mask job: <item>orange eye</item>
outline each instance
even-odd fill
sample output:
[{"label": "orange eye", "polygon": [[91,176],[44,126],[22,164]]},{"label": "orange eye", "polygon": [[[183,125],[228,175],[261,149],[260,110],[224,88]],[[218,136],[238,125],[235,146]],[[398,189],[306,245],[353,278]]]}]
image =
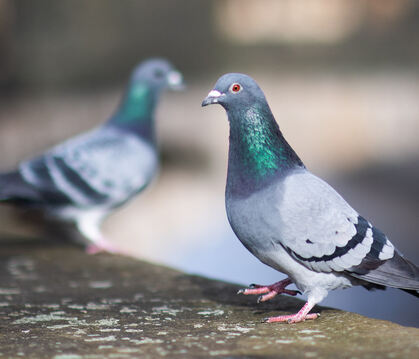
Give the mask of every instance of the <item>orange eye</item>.
[{"label": "orange eye", "polygon": [[235,83],[235,84],[232,85],[231,90],[231,91],[236,93],[240,91],[241,89],[241,88],[240,84]]}]

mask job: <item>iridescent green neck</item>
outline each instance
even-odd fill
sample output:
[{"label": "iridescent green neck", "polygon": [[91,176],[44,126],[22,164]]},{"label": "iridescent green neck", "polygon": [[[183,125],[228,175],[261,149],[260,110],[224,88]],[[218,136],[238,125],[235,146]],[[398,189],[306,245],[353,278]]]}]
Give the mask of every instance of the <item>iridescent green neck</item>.
[{"label": "iridescent green neck", "polygon": [[145,83],[133,82],[129,86],[117,111],[111,118],[108,123],[109,125],[118,127],[138,136],[146,140],[152,144],[155,144],[154,117],[154,111],[159,93],[157,90],[152,88]]},{"label": "iridescent green neck", "polygon": [[155,99],[149,87],[146,83],[135,83],[131,84],[126,93],[117,113],[118,117],[116,122],[121,124],[124,123],[137,123],[149,120],[151,119],[154,108]]},{"label": "iridescent green neck", "polygon": [[262,107],[254,106],[242,111],[232,111],[229,114],[230,128],[230,146],[229,153],[228,186],[233,187],[234,191],[249,191],[257,189],[270,182],[274,178],[278,178],[288,170],[297,166],[303,166],[301,161],[283,137],[275,120],[267,104]]}]

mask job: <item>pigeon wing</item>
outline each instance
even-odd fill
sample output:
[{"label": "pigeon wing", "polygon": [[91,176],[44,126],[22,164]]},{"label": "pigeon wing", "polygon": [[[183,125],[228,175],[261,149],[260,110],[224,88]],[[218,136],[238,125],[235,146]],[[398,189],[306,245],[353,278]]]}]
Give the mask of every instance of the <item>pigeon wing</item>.
[{"label": "pigeon wing", "polygon": [[394,255],[394,247],[384,234],[373,226],[361,216],[328,184],[306,170],[300,170],[286,177],[278,188],[280,199],[277,206],[279,213],[279,242],[288,252],[295,259],[310,269],[320,272],[343,271],[352,271],[368,262],[373,266],[377,266]]},{"label": "pigeon wing", "polygon": [[40,157],[22,163],[19,170],[23,178],[32,186],[43,192],[47,192],[61,199],[66,198],[68,204],[86,207],[100,204],[109,205],[122,203],[145,186],[151,178],[155,168],[155,155],[151,146],[143,142],[135,136],[112,128],[101,127],[101,128],[73,138],[55,147]]}]

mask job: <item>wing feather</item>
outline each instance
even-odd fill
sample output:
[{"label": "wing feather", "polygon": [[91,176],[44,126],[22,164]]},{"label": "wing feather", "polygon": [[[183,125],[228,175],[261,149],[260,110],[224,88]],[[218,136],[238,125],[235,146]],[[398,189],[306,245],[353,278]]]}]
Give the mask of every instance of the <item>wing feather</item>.
[{"label": "wing feather", "polygon": [[54,204],[53,198],[57,199],[56,204],[71,204],[81,206],[88,206],[102,204],[110,205],[123,202],[133,194],[141,190],[151,179],[157,165],[156,156],[151,146],[142,142],[137,136],[111,128],[101,127],[97,129],[73,138],[53,148],[40,156],[24,162],[19,166],[19,171],[27,184],[41,193],[47,203]]},{"label": "wing feather", "polygon": [[278,241],[288,252],[291,256],[308,268],[320,272],[343,271],[351,271],[361,265],[366,258],[371,262],[381,263],[385,259],[393,258],[394,252],[394,247],[383,233],[373,226],[361,216],[328,184],[309,172],[300,170],[284,180],[279,189],[279,204],[277,208],[279,214]]}]

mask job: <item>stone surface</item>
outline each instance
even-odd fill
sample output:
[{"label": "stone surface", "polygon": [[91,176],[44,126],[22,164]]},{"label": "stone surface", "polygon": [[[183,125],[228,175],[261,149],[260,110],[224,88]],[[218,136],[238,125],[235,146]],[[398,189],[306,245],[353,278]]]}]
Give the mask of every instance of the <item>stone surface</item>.
[{"label": "stone surface", "polygon": [[325,308],[318,308],[323,315],[317,320],[292,325],[261,323],[261,319],[267,316],[298,311],[303,302],[294,298],[283,296],[269,303],[256,304],[255,298],[235,295],[239,286],[182,273],[168,268],[120,256],[104,254],[89,257],[79,248],[69,244],[43,241],[24,241],[3,239],[0,243],[0,358],[52,358],[56,359],[135,358],[186,358],[191,357],[262,358],[410,358],[419,357],[419,329],[404,327],[389,322],[370,319],[359,315]]}]

